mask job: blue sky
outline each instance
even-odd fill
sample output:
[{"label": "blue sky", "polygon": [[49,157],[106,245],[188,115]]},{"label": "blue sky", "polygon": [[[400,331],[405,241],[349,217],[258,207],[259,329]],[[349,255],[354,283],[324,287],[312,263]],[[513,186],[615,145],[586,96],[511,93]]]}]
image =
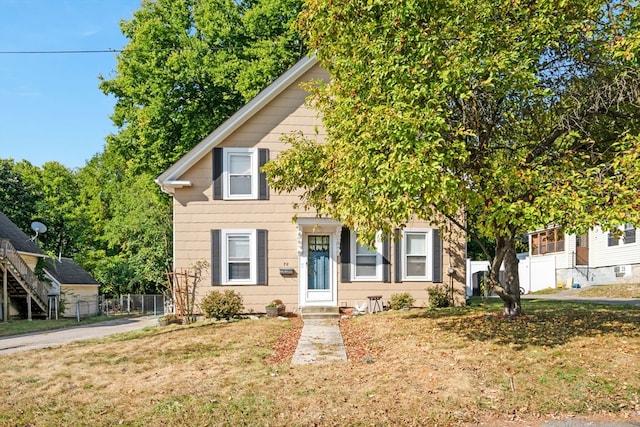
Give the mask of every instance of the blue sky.
[{"label": "blue sky", "polygon": [[[103,151],[106,136],[115,131],[109,118],[113,111],[114,99],[106,96],[98,87],[100,74],[108,78],[114,75],[116,64],[115,53],[74,53],[60,54],[46,53],[34,54],[0,53],[0,159],[12,158],[17,161],[25,159],[38,167],[48,161],[57,161],[70,168],[80,168],[95,154]],[[141,0],[0,0],[0,52],[66,51],[122,49],[128,41],[121,33],[119,23],[122,19],[129,20],[134,12],[140,8]]]}]

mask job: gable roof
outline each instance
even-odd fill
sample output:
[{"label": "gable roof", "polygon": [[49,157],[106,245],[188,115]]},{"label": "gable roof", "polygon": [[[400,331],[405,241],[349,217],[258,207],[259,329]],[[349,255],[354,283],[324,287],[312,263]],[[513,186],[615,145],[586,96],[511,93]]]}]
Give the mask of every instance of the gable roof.
[{"label": "gable roof", "polygon": [[43,253],[39,246],[33,242],[29,236],[25,233],[7,217],[4,213],[0,211],[0,239],[8,239],[13,247],[19,252],[41,255],[43,255]]},{"label": "gable roof", "polygon": [[223,123],[180,159],[156,178],[155,182],[167,193],[173,193],[175,189],[190,186],[191,182],[178,180],[184,173],[232,133],[263,108],[276,97],[300,78],[318,62],[315,56],[306,57],[297,62],[294,66],[282,75]]},{"label": "gable roof", "polygon": [[59,258],[61,259],[52,260],[54,267],[47,266],[46,270],[48,274],[61,284],[76,284],[99,285],[99,283],[87,272],[70,258]]}]

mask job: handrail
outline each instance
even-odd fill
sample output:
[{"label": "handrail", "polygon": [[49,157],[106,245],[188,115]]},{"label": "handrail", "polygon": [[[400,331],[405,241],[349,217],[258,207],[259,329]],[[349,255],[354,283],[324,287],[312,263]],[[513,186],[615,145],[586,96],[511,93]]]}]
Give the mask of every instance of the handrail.
[{"label": "handrail", "polygon": [[[576,262],[577,254],[575,251],[571,251],[572,258],[573,264],[573,269],[577,270],[579,273],[585,277],[587,281],[590,281],[594,279],[590,277],[590,268],[588,264],[586,265],[577,265],[577,260]],[[581,268],[585,268],[586,272],[581,269]]]},{"label": "handrail", "polygon": [[0,239],[0,255],[5,257],[13,267],[29,290],[33,294],[39,299],[38,304],[46,311],[46,303],[48,299],[49,287],[46,283],[39,280],[35,274],[18,253],[8,239]]}]

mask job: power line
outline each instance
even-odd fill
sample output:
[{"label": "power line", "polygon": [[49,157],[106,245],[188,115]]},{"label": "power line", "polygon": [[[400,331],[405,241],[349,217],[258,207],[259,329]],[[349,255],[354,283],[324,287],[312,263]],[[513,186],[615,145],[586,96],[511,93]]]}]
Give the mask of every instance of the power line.
[{"label": "power line", "polygon": [[103,50],[63,50],[41,51],[0,51],[0,54],[78,54],[101,53],[119,53],[124,51],[121,49],[107,49]]},{"label": "power line", "polygon": [[[86,50],[66,50],[18,51],[0,51],[0,54],[9,55],[13,54],[20,55],[27,55],[31,54],[35,55],[42,54],[83,54],[106,53],[138,52],[152,52],[175,51],[195,50],[194,48],[184,47],[172,47],[174,48],[150,49],[116,49]],[[240,50],[246,47],[242,46],[222,46],[218,47],[209,47],[209,49],[214,51],[229,50]]]}]

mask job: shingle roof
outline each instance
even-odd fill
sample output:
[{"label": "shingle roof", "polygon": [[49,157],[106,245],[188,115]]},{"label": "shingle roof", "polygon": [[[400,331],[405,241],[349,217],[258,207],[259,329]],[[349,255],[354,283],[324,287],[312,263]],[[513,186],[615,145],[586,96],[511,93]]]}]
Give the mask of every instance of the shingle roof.
[{"label": "shingle roof", "polygon": [[48,261],[48,264],[54,263],[55,267],[51,268],[49,266],[46,268],[47,272],[57,280],[60,284],[80,284],[97,285],[99,284],[93,277],[70,258],[62,258],[59,260],[57,259],[52,261]]},{"label": "shingle roof", "polygon": [[0,211],[0,238],[8,239],[17,251],[35,254],[43,254],[42,250],[31,240],[29,236],[16,226],[4,213]]}]

